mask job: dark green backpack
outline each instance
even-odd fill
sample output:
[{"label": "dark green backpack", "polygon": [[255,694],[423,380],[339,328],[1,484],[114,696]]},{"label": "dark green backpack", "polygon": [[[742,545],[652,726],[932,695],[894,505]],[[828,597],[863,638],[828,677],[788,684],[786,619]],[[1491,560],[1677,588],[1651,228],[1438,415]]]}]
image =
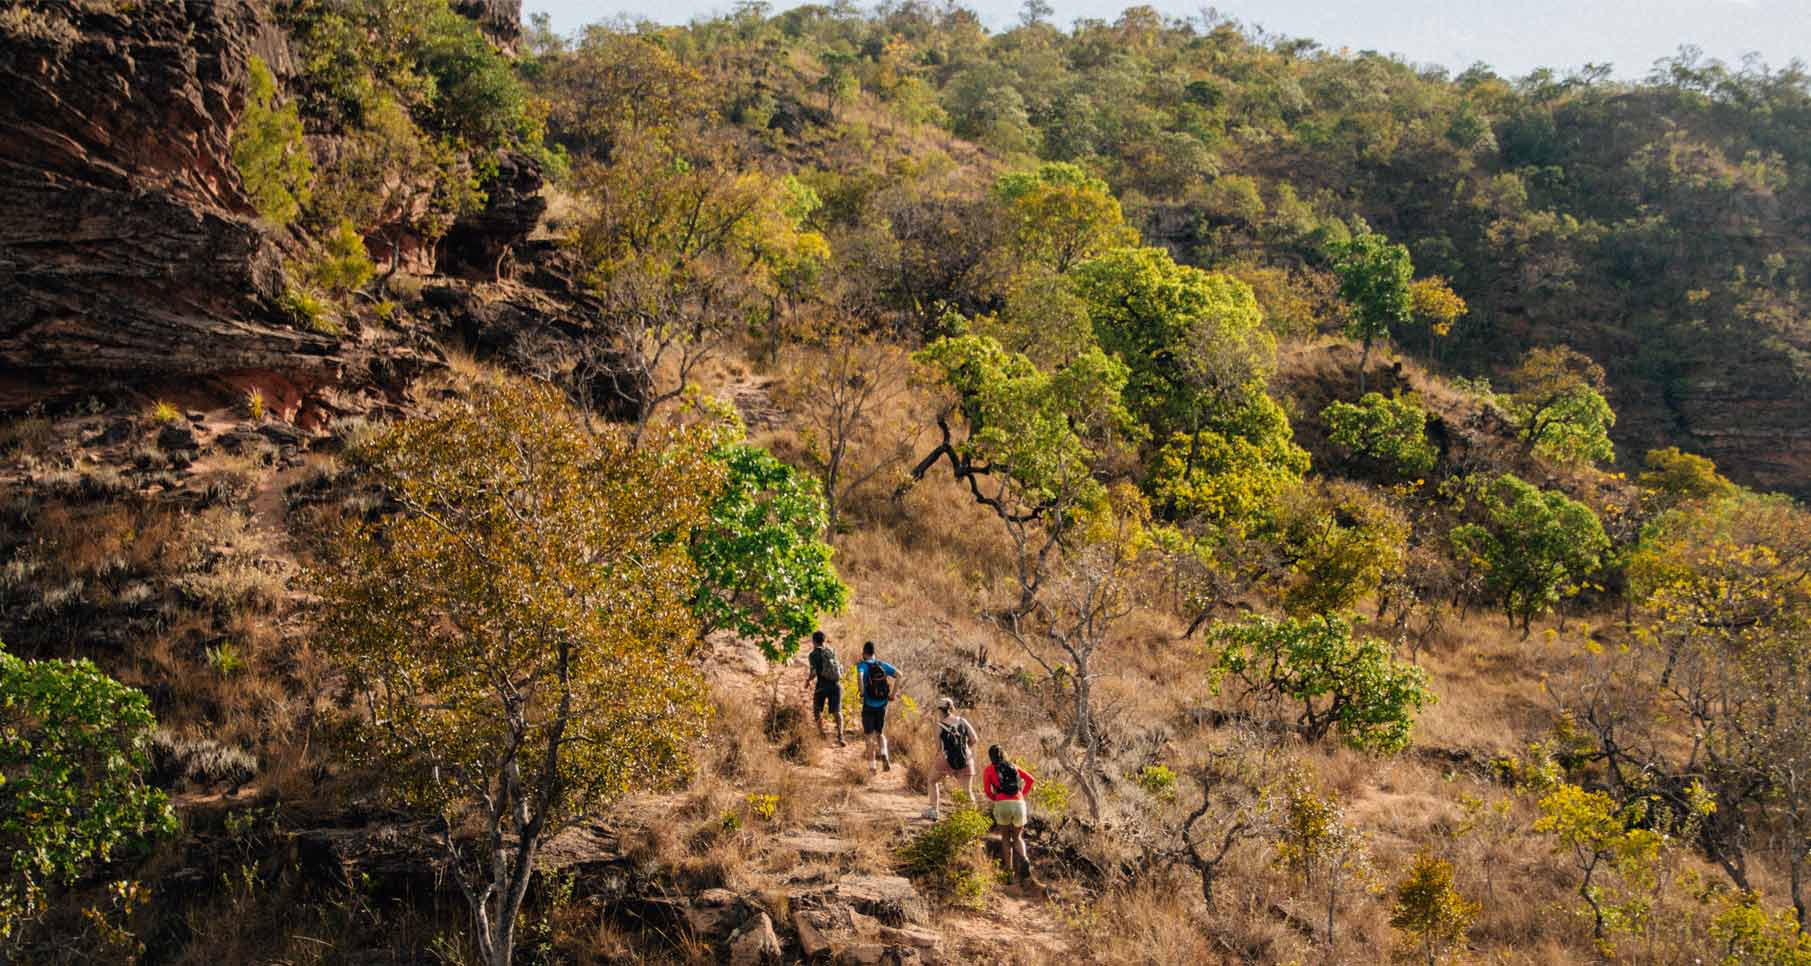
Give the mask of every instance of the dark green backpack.
[{"label": "dark green backpack", "polygon": [[834,650],[827,645],[820,648],[814,648],[809,655],[810,665],[820,683],[837,683],[841,681],[842,673],[839,660]]}]

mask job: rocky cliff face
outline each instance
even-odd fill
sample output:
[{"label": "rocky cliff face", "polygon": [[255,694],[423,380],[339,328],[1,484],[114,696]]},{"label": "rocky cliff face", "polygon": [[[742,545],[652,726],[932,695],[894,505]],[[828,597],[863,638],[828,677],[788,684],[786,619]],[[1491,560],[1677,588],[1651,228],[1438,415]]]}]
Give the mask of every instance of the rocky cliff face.
[{"label": "rocky cliff face", "polygon": [[284,239],[261,228],[230,161],[230,130],[245,102],[247,63],[255,52],[281,73],[288,60],[283,37],[260,6],[245,0],[192,0],[116,5],[44,0],[0,38],[0,209],[0,387],[0,408],[15,408],[67,390],[176,375],[204,376],[263,370],[304,385],[334,380],[351,361],[339,340],[291,325],[278,307]]},{"label": "rocky cliff face", "polygon": [[474,20],[491,39],[506,49],[512,49],[521,36],[521,0],[451,0],[450,6],[456,11]]}]

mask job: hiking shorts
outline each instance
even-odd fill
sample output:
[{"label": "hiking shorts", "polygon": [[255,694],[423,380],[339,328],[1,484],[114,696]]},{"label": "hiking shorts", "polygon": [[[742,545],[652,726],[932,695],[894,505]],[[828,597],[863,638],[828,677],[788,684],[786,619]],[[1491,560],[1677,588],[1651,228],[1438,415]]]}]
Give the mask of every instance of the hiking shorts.
[{"label": "hiking shorts", "polygon": [[1012,800],[1000,800],[993,803],[992,817],[995,824],[1004,827],[1024,828],[1028,821],[1028,810],[1026,802],[1020,798]]},{"label": "hiking shorts", "polygon": [[931,780],[936,781],[948,777],[971,780],[975,777],[974,763],[972,759],[961,769],[956,769],[950,765],[946,756],[939,749],[933,756],[931,767]]},{"label": "hiking shorts", "polygon": [[812,707],[814,716],[821,718],[825,713],[840,714],[842,705],[842,687],[840,683],[834,682],[820,682],[814,690]]},{"label": "hiking shorts", "polygon": [[862,726],[864,734],[883,734],[886,723],[887,705],[876,707],[864,704],[862,711]]}]

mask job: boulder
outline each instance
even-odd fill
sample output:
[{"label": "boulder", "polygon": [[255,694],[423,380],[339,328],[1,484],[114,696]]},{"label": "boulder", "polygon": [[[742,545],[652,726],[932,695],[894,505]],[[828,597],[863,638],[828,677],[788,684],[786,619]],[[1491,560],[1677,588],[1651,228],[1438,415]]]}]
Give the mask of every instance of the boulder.
[{"label": "boulder", "polygon": [[797,935],[802,958],[808,963],[826,962],[833,953],[833,945],[814,915],[803,911],[796,911],[793,916],[793,927]]},{"label": "boulder", "polygon": [[728,945],[730,966],[778,966],[782,959],[783,953],[771,919],[765,912],[758,912],[751,916],[731,937]]},{"label": "boulder", "polygon": [[694,935],[702,941],[712,944],[721,943],[759,911],[735,893],[725,889],[708,889],[693,898],[687,905],[686,919]]},{"label": "boulder", "polygon": [[442,267],[448,271],[463,270],[487,279],[497,275],[505,255],[524,242],[537,225],[548,206],[542,191],[544,179],[540,163],[529,156],[505,151],[497,156],[497,176],[486,184],[487,198],[483,209],[458,218],[442,241]]},{"label": "boulder", "polygon": [[163,450],[190,450],[198,448],[198,443],[193,429],[190,425],[178,422],[166,424],[159,432],[156,438],[156,445]]},{"label": "boulder", "polygon": [[900,876],[851,874],[838,879],[833,888],[835,898],[856,911],[873,917],[885,924],[897,927],[910,923],[925,923],[928,919],[928,906],[909,880]]}]

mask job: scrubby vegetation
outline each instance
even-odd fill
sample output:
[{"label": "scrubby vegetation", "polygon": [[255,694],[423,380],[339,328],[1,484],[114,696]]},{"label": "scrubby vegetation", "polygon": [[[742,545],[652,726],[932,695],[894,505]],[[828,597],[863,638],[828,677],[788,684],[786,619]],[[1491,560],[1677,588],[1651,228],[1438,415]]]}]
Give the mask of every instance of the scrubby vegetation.
[{"label": "scrubby vegetation", "polygon": [[[955,961],[985,960],[1001,935],[1034,962],[1356,961],[1386,948],[1434,961],[1804,962],[1811,938],[1811,513],[1701,454],[1679,403],[1720,345],[1779,379],[1804,367],[1803,264],[1795,232],[1811,86],[1796,68],[1732,70],[1682,54],[1640,85],[1593,76],[1446,74],[1143,8],[1059,31],[1041,4],[997,34],[958,7],[740,9],[684,28],[603,24],[567,39],[534,25],[509,54],[446,0],[288,0],[276,8],[297,60],[288,78],[253,60],[232,144],[238,178],[287,259],[271,310],[353,354],[390,329],[424,351],[366,396],[266,373],[23,414],[0,431],[0,632],[31,662],[0,654],[5,690],[0,840],[18,839],[0,891],[0,938],[31,956],[102,947],[163,962],[346,960],[395,954],[467,962],[713,961],[766,926],[801,957],[816,912]],[[1028,833],[1041,885],[1003,885],[973,803],[915,820],[940,747],[931,710],[944,695],[1036,778]],[[885,771],[823,742],[797,703],[801,641],[823,626],[843,660],[845,710],[860,715],[852,661],[864,639],[905,672]],[[508,190],[502,171],[532,169],[548,209],[487,265],[453,264],[439,244]]]}]

